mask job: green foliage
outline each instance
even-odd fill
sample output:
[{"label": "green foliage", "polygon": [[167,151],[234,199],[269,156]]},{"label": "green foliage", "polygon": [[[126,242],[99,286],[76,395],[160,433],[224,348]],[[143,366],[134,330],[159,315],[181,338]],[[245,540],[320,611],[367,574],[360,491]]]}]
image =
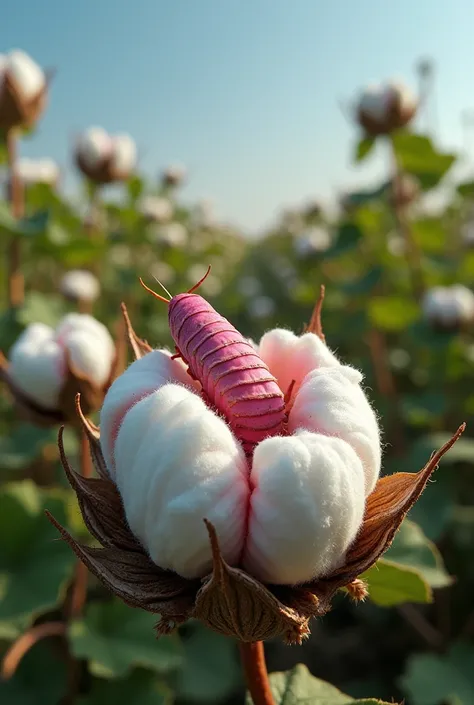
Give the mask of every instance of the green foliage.
[{"label": "green foliage", "polygon": [[471,644],[459,642],[453,645],[447,655],[421,654],[415,655],[410,658],[406,675],[401,678],[401,683],[403,688],[409,696],[413,705],[470,705],[474,700],[474,648]]},{"label": "green foliage", "polygon": [[59,703],[65,691],[67,680],[66,665],[62,657],[60,648],[57,643],[55,649],[45,648],[45,644],[39,643],[26,654],[13,678],[5,682],[0,681],[0,701],[6,705],[51,705]]},{"label": "green foliage", "polygon": [[383,607],[391,607],[408,602],[425,603],[432,601],[432,595],[428,584],[418,570],[387,559],[380,559],[374,566],[361,576],[368,584],[370,599],[376,604]]},{"label": "green foliage", "polygon": [[372,151],[375,145],[375,138],[367,136],[362,136],[358,142],[357,142],[355,151],[354,160],[356,162],[361,162],[367,158]]},{"label": "green foliage", "polygon": [[139,705],[172,705],[173,699],[172,691],[151,673],[141,670],[137,670],[126,679],[118,679],[112,682],[101,679],[95,679],[89,694],[78,701],[80,705],[105,705],[109,703],[116,705],[130,705],[135,702]]},{"label": "green foliage", "polygon": [[400,168],[409,173],[416,176],[423,188],[427,189],[435,187],[447,173],[456,160],[456,155],[448,153],[444,153],[436,149],[429,137],[414,134],[403,131],[393,133],[392,140],[393,148]]},{"label": "green foliage", "polygon": [[[276,705],[323,705],[389,705],[379,700],[371,698],[355,699],[343,693],[332,685],[312,676],[306,667],[302,665],[298,665],[290,671],[283,673],[273,673],[270,678],[272,690]],[[252,699],[248,696],[246,705],[252,705]]]},{"label": "green foliage", "polygon": [[25,482],[4,485],[0,490],[0,636],[15,636],[22,627],[29,622],[34,615],[54,607],[70,575],[75,560],[66,544],[57,540],[57,533],[44,514],[45,509],[49,509],[62,523],[67,524],[67,517],[64,497],[57,491],[40,490],[32,482]]},{"label": "green foliage", "polygon": [[183,660],[182,648],[177,638],[173,636],[157,639],[153,629],[157,618],[148,613],[131,608],[117,599],[105,604],[96,603],[90,606],[83,620],[74,622],[71,626],[70,637],[72,650],[76,657],[89,660],[91,673],[101,678],[124,677],[134,667],[148,668],[158,673],[166,673],[175,669],[181,665]]}]

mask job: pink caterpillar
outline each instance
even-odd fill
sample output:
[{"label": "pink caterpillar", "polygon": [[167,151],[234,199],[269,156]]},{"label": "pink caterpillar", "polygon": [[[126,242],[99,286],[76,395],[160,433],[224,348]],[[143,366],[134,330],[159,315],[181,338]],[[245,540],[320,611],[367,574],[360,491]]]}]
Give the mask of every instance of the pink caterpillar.
[{"label": "pink caterpillar", "polygon": [[235,435],[242,443],[247,453],[252,453],[255,446],[267,437],[282,434],[286,423],[285,401],[284,396],[275,379],[250,342],[243,337],[232,324],[223,317],[201,296],[193,293],[209,274],[210,267],[206,274],[189,292],[177,295],[168,300],[140,283],[157,298],[169,304],[168,316],[170,329],[178,354],[188,366],[190,375],[200,383],[208,401],[226,418]]}]

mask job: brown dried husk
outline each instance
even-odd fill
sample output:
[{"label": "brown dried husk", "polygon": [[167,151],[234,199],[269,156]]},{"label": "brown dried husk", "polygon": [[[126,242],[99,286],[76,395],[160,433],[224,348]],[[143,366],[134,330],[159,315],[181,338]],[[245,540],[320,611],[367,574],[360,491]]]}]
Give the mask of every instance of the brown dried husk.
[{"label": "brown dried husk", "polygon": [[[90,442],[92,454],[99,478],[83,478],[72,470],[64,453],[61,434],[59,441],[61,457],[69,482],[77,494],[83,518],[92,536],[101,544],[102,548],[93,548],[79,543],[50,515],[51,520],[80,559],[112,592],[129,604],[160,615],[157,630],[158,634],[168,633],[192,616],[216,631],[247,643],[281,636],[287,643],[300,643],[309,633],[310,618],[321,616],[330,610],[333,595],[345,587],[353,599],[362,600],[367,594],[366,586],[358,577],[374,564],[390,545],[406,514],[420,496],[440,460],[463,432],[464,424],[439,451],[433,454],[426,466],[417,473],[401,472],[379,479],[374,490],[368,498],[363,522],[357,538],[348,550],[344,564],[328,576],[296,586],[269,585],[261,583],[242,569],[228,565],[221,555],[217,533],[213,525],[203,517],[208,530],[213,560],[212,573],[200,580],[189,580],[155,565],[128,526],[119,492],[109,475],[101,452],[99,430],[86,420],[79,407],[81,422]],[[138,358],[149,352],[149,346],[135,335],[123,306],[129,337]],[[315,321],[321,312],[319,306]]]},{"label": "brown dried husk", "polygon": [[48,84],[48,77],[46,77],[45,85],[41,91],[33,98],[26,101],[17,88],[13,79],[7,70],[3,78],[3,83],[0,92],[0,129],[7,131],[13,128],[24,127],[28,128],[35,124],[46,107]]},{"label": "brown dried husk", "polygon": [[376,137],[376,136],[389,134],[396,130],[406,126],[414,118],[418,108],[416,101],[410,107],[403,107],[399,96],[394,94],[388,105],[384,120],[378,121],[365,111],[359,108],[357,111],[357,120],[368,136]]},{"label": "brown dried husk", "polygon": [[75,161],[78,168],[89,180],[98,185],[103,185],[115,182],[120,182],[128,180],[131,174],[130,171],[123,172],[114,168],[112,161],[112,155],[104,159],[92,169],[83,159],[79,149],[76,148],[75,153]]}]

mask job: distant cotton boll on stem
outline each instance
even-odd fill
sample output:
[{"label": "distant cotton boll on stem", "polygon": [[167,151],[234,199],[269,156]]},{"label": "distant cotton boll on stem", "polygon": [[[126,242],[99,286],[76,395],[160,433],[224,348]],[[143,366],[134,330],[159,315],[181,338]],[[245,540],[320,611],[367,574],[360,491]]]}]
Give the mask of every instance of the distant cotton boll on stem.
[{"label": "distant cotton boll on stem", "polygon": [[170,220],[173,215],[173,204],[166,198],[148,195],[141,198],[138,203],[137,206],[138,211],[147,219],[160,223],[164,223]]},{"label": "distant cotton boll on stem", "polygon": [[374,136],[388,134],[394,130],[406,126],[413,118],[417,109],[418,101],[408,88],[399,81],[391,81],[386,84],[368,86],[360,95],[356,109],[358,121],[368,135]]},{"label": "distant cotton boll on stem", "polygon": [[137,159],[137,152],[135,143],[129,135],[125,134],[114,136],[113,141],[112,157],[111,160],[112,166],[117,172],[124,173],[130,173],[135,167]]},{"label": "distant cotton boll on stem", "polygon": [[174,222],[163,226],[158,230],[157,237],[159,242],[170,247],[182,247],[186,245],[188,240],[188,234],[185,226],[178,222]]},{"label": "distant cotton boll on stem", "polygon": [[84,300],[85,301],[93,301],[97,299],[100,293],[100,286],[99,281],[95,275],[86,270],[71,270],[64,275],[61,281],[60,286],[61,293],[67,298],[76,301]]},{"label": "distant cotton boll on stem", "polygon": [[106,159],[110,157],[113,148],[112,139],[102,127],[91,127],[80,137],[78,145],[78,150],[83,160],[87,166],[93,169]]},{"label": "distant cotton boll on stem", "polygon": [[27,54],[20,50],[14,50],[7,56],[6,67],[20,92],[25,99],[30,100],[34,98],[42,91],[45,86],[45,76],[43,71],[33,59]]},{"label": "distant cotton boll on stem", "polygon": [[59,395],[67,376],[69,361],[76,371],[99,386],[104,385],[110,376],[115,354],[114,343],[107,329],[91,316],[78,314],[69,314],[60,323],[56,330],[42,324],[33,324],[28,326],[13,346],[10,353],[9,377],[25,395],[46,409],[57,409],[59,401]]},{"label": "distant cotton boll on stem", "polygon": [[325,252],[331,245],[331,235],[327,229],[320,227],[314,227],[299,235],[294,238],[294,249],[297,256],[301,258],[311,255]]},{"label": "distant cotton boll on stem", "polygon": [[36,183],[43,183],[51,185],[55,185],[59,179],[60,173],[58,165],[52,159],[40,159],[36,160],[25,158],[17,160],[16,171],[20,179],[27,185],[32,185]]},{"label": "distant cotton boll on stem", "polygon": [[444,287],[440,286],[431,288],[426,292],[422,302],[423,313],[426,320],[432,324],[447,328],[456,327],[474,322],[474,295],[472,291],[462,285],[454,285],[450,287]]}]

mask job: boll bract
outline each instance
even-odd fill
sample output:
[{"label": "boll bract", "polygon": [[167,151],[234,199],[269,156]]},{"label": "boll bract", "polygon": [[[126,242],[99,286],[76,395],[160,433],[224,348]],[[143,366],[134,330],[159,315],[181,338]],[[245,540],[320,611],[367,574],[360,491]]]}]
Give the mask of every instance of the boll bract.
[{"label": "boll bract", "polygon": [[80,136],[75,147],[75,161],[81,172],[94,183],[103,184],[127,180],[132,174],[137,162],[137,152],[135,143],[131,137],[127,134],[109,135],[102,127],[91,127]]},{"label": "boll bract", "polygon": [[446,329],[458,329],[466,326],[470,324],[474,321],[474,293],[469,289],[462,285],[455,285],[447,287],[439,286],[429,289],[425,294],[422,303],[423,314],[428,323],[437,328]]},{"label": "boll bract", "polygon": [[418,105],[418,101],[408,88],[401,83],[392,81],[387,84],[369,85],[360,95],[356,108],[356,115],[358,123],[368,135],[373,136],[388,134],[397,129],[405,126],[414,118]]},{"label": "boll bract", "polygon": [[82,479],[65,463],[66,474],[78,494],[86,525],[104,548],[90,548],[79,543],[52,519],[76,553],[107,586],[128,603],[161,614],[158,633],[167,633],[192,616],[216,630],[250,642],[278,636],[297,644],[309,633],[308,620],[329,610],[333,593],[344,585],[355,600],[368,594],[358,575],[368,569],[388,547],[405,514],[419,496],[442,454],[452,445],[463,429],[418,473],[402,473],[379,479],[381,460],[380,432],[377,419],[365,394],[360,372],[338,360],[326,345],[321,332],[319,301],[307,332],[300,337],[280,328],[265,333],[258,346],[245,338],[203,298],[193,293],[194,288],[167,301],[170,330],[176,346],[176,355],[165,349],[153,350],[129,328],[129,337],[137,360],[110,387],[100,414],[100,433],[83,419],[101,480]]},{"label": "boll bract", "polygon": [[65,316],[55,329],[41,323],[30,324],[22,333],[10,350],[8,365],[2,363],[2,374],[21,409],[35,421],[45,424],[76,418],[69,407],[74,407],[74,395],[80,391],[89,410],[96,409],[100,404],[113,376],[116,356],[114,342],[104,325],[89,315],[72,313]]},{"label": "boll bract", "polygon": [[31,127],[39,118],[46,104],[47,92],[47,78],[44,72],[29,55],[20,50],[14,50],[6,55],[0,54],[0,129],[7,130],[16,127]]}]

